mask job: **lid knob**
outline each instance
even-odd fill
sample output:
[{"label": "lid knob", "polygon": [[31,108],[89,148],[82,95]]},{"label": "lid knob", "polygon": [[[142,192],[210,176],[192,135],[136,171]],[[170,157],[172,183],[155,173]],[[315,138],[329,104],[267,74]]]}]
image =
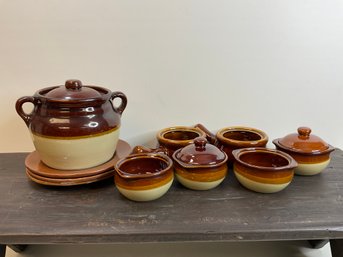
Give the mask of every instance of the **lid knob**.
[{"label": "lid knob", "polygon": [[81,90],[82,86],[82,82],[79,80],[68,80],[65,82],[65,86],[67,90],[70,90],[77,91]]},{"label": "lid knob", "polygon": [[312,130],[308,127],[299,127],[298,130],[298,134],[303,137],[308,138],[309,138],[311,131]]},{"label": "lid knob", "polygon": [[194,142],[196,151],[205,151],[207,142],[207,139],[203,137],[198,137],[194,139]]}]

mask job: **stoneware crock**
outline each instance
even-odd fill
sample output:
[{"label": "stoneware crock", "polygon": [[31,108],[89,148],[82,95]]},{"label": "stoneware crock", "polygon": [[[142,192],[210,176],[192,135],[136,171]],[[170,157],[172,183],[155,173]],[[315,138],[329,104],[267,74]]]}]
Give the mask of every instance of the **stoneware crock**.
[{"label": "stoneware crock", "polygon": [[263,193],[273,193],[281,191],[289,185],[293,178],[294,174],[294,170],[298,163],[289,155],[281,151],[273,149],[269,149],[262,147],[255,148],[249,148],[237,149],[232,152],[235,159],[233,168],[236,177],[243,186],[253,191]]},{"label": "stoneware crock", "polygon": [[[84,169],[99,165],[108,161],[114,155],[119,137],[120,121],[121,115],[127,104],[127,98],[122,92],[111,92],[110,90],[96,86],[83,86],[80,80],[67,80],[65,85],[50,87],[39,90],[32,96],[26,96],[17,100],[16,105],[16,110],[28,127],[35,147],[40,156],[42,162],[52,168],[61,170]],[[32,103],[34,106],[32,113],[26,113],[23,109],[24,103]],[[121,98],[121,104],[117,107],[113,106],[112,101],[117,98]]]},{"label": "stoneware crock", "polygon": [[194,139],[194,143],[184,147],[174,152],[173,156],[175,172],[177,178],[180,183],[186,187],[195,190],[209,190],[219,185],[226,177],[228,168],[226,164],[227,158],[226,154],[215,146],[207,143],[206,137],[199,137]]},{"label": "stoneware crock", "polygon": [[168,190],[172,184],[174,176],[173,173],[173,162],[167,155],[160,153],[141,153],[137,154],[132,154],[118,161],[115,167],[115,184],[120,193],[130,200],[137,201],[149,201],[157,199],[164,195]]},{"label": "stoneware crock", "polygon": [[176,150],[193,143],[193,140],[197,137],[206,137],[206,136],[205,132],[196,127],[180,126],[172,126],[174,127],[170,127],[160,130],[157,134],[157,138],[159,145],[160,146],[165,147],[169,152],[169,156],[171,157]]},{"label": "stoneware crock", "polygon": [[234,158],[231,152],[236,149],[254,147],[265,147],[268,141],[268,137],[266,133],[258,129],[254,128],[239,126],[234,126],[232,127],[228,127],[220,129],[217,133],[216,136],[218,140],[218,144],[220,145],[222,150],[228,155],[229,162],[233,162]]},{"label": "stoneware crock", "polygon": [[313,175],[317,174],[321,172],[329,165],[330,161],[330,154],[335,148],[324,141],[319,137],[311,134],[311,129],[307,127],[298,127],[298,133],[293,133],[288,135],[284,137],[273,140],[273,143],[276,145],[277,149],[281,150],[289,154],[298,162],[298,166],[295,171],[295,174],[300,175]]}]

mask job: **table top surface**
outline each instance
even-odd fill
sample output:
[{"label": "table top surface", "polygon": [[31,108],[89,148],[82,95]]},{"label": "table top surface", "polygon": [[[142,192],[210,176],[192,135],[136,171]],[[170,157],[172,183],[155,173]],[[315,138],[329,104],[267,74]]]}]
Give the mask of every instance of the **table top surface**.
[{"label": "table top surface", "polygon": [[195,191],[184,188],[175,180],[169,192],[161,198],[151,202],[134,202],[122,197],[115,187],[112,178],[93,184],[69,187],[55,187],[39,185],[26,178],[24,160],[28,153],[0,153],[0,244],[77,243],[151,242],[174,241],[212,241],[279,240],[343,238],[343,151],[337,150],[332,153],[332,161],[326,170],[321,174],[309,177],[295,176],[291,184],[283,191],[273,194],[256,193],[243,188],[238,182],[230,169],[229,175],[219,187],[208,191]]}]

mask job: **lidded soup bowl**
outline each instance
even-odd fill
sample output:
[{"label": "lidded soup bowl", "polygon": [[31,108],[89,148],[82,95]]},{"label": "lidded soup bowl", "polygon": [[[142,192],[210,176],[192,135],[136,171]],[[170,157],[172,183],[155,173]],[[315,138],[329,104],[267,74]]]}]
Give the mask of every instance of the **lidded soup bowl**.
[{"label": "lidded soup bowl", "polygon": [[288,135],[284,137],[273,140],[273,143],[276,145],[277,149],[281,150],[289,154],[298,162],[298,166],[295,171],[295,174],[300,175],[313,175],[317,174],[321,172],[329,165],[330,161],[330,154],[335,148],[324,141],[319,137],[311,134],[311,129],[307,127],[299,127],[297,133],[293,133]]},{"label": "lidded soup bowl", "polygon": [[225,151],[228,156],[228,159],[231,163],[234,159],[232,152],[233,150],[242,148],[261,147],[265,147],[268,141],[268,137],[266,133],[261,130],[255,128],[240,126],[234,126],[232,127],[228,127],[220,129],[217,133],[216,136],[222,150]]},{"label": "lidded soup bowl", "polygon": [[160,153],[140,153],[136,154],[132,154],[118,161],[115,166],[115,184],[120,193],[130,200],[137,201],[149,201],[157,199],[164,195],[169,189],[172,184],[174,176],[173,171],[173,162],[167,155]]},{"label": "lidded soup bowl", "polygon": [[294,174],[294,170],[298,163],[288,154],[278,150],[261,147],[254,148],[247,148],[237,149],[232,152],[235,159],[233,169],[237,180],[245,187],[253,191],[263,193],[273,193],[281,191],[289,185],[293,178]]},{"label": "lidded soup bowl", "polygon": [[201,137],[197,137],[193,143],[175,151],[173,155],[175,174],[179,182],[187,188],[195,190],[208,190],[216,187],[225,179],[228,170],[226,162],[227,160],[227,155],[215,146],[207,143],[206,138]]},{"label": "lidded soup bowl", "polygon": [[169,156],[172,156],[175,151],[190,144],[192,144],[194,139],[198,137],[206,137],[206,136],[205,132],[200,129],[195,127],[179,126],[174,126],[172,127],[164,128],[157,133],[157,139],[160,146],[165,148],[169,151]]},{"label": "lidded soup bowl", "polygon": [[[17,100],[16,105],[16,110],[27,126],[30,132],[35,147],[40,156],[42,162],[51,168],[62,170],[73,170],[90,168],[104,163],[111,159],[114,155],[119,137],[120,123],[121,116],[127,105],[127,98],[122,92],[111,92],[110,90],[96,86],[82,85],[81,81],[77,80],[67,80],[63,86],[57,86],[40,89],[32,96],[26,96]],[[24,103],[30,103],[34,105],[33,111],[27,114],[23,109]],[[117,98],[121,98],[121,102],[118,107],[114,107],[112,101]]]}]

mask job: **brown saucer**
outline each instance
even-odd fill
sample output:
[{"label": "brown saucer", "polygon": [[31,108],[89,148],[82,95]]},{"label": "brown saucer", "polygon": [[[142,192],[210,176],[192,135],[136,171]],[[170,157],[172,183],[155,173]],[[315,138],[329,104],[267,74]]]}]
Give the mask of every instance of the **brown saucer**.
[{"label": "brown saucer", "polygon": [[81,178],[98,175],[98,174],[102,174],[108,171],[113,171],[115,165],[118,160],[122,158],[127,156],[131,152],[131,148],[129,144],[123,140],[119,140],[117,147],[116,152],[112,159],[105,163],[101,165],[94,167],[86,169],[78,170],[59,170],[49,167],[42,162],[41,163],[40,157],[37,151],[32,152],[26,157],[25,162],[26,167],[29,171],[31,176],[28,177],[32,178],[34,174],[35,175],[46,178],[65,179],[63,180],[70,179]]},{"label": "brown saucer", "polygon": [[29,178],[33,181],[39,184],[47,185],[52,186],[72,186],[76,185],[87,184],[103,180],[112,177],[114,174],[114,170],[109,170],[97,175],[78,178],[69,178],[65,179],[61,178],[48,178],[37,175],[33,173],[28,169],[26,167],[26,173]]}]

